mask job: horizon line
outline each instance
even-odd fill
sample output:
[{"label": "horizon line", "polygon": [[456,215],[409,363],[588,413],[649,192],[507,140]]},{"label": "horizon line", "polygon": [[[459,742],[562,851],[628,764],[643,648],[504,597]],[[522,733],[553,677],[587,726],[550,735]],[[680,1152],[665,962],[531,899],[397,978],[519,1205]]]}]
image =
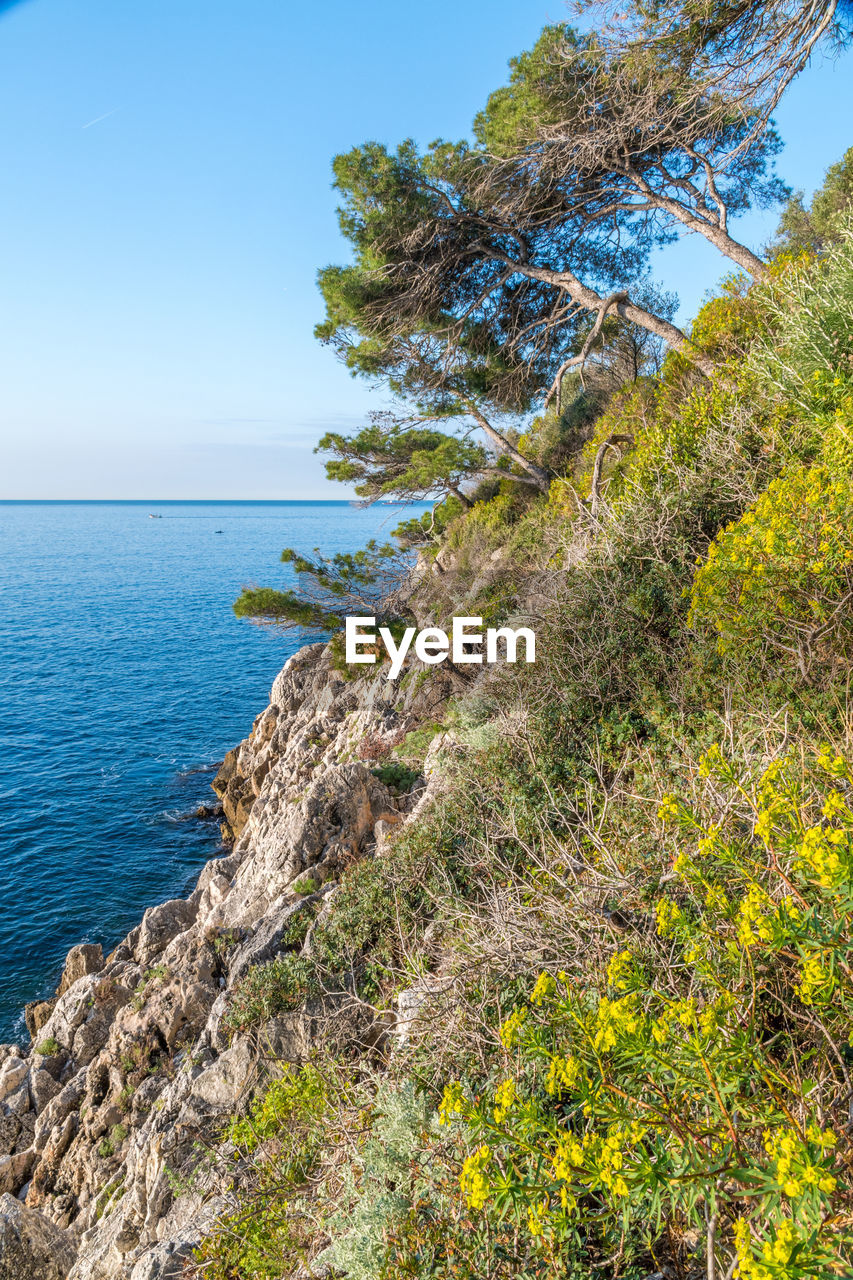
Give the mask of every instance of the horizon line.
[{"label": "horizon line", "polygon": [[169,499],[149,498],[141,499],[117,498],[31,498],[0,498],[0,505],[67,504],[113,504],[118,503],[153,506],[199,504],[218,505],[242,503],[247,504],[312,504],[323,503],[362,506],[377,505],[388,505],[401,506],[424,505],[429,500],[397,500],[381,499],[373,503],[363,503],[359,498],[252,498],[173,498]]}]

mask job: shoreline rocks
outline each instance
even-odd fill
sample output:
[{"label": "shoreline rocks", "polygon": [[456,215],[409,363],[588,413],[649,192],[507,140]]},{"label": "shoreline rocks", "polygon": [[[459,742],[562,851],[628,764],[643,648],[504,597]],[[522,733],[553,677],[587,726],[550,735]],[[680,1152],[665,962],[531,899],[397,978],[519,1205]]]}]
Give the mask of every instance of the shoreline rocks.
[{"label": "shoreline rocks", "polygon": [[[31,1046],[0,1045],[0,1280],[162,1280],[175,1276],[225,1202],[225,1175],[198,1163],[198,1148],[217,1146],[225,1126],[281,1062],[303,1060],[318,1022],[308,1009],[274,1019],[253,1037],[229,1035],[223,1022],[231,991],[252,967],[279,954],[293,918],[318,901],[326,911],[343,867],[383,845],[411,808],[415,797],[398,797],[357,756],[366,736],[397,737],[424,718],[435,719],[438,686],[432,680],[428,703],[416,680],[403,689],[385,680],[345,680],[333,666],[327,646],[315,643],[297,652],[274,679],[269,706],[258,716],[248,737],[225,757],[213,783],[235,843],[205,865],[190,896],[153,905],[126,938],[105,958],[98,945],[82,943],[69,952],[55,997],[26,1006]],[[302,947],[311,949],[310,927]]]}]

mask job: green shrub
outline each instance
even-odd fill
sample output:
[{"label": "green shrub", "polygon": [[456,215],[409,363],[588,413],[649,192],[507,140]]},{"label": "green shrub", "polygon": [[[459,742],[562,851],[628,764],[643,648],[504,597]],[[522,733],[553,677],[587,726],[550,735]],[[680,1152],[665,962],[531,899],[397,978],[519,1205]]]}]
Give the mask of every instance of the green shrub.
[{"label": "green shrub", "polygon": [[613,950],[605,972],[580,984],[565,973],[541,972],[530,994],[499,1027],[504,1060],[489,1089],[471,1095],[458,1081],[447,1085],[440,1111],[444,1123],[461,1126],[471,1144],[459,1183],[471,1209],[511,1222],[531,1240],[574,1255],[589,1249],[590,1235],[643,1237],[652,1254],[661,1231],[699,1229],[722,1274],[737,1260],[740,1275],[756,1280],[830,1277],[848,1272],[853,1253],[844,1168],[853,1153],[847,1122],[847,1070],[836,1046],[847,1042],[853,1005],[853,975],[848,964],[853,918],[853,777],[849,761],[826,748],[805,764],[795,753],[751,775],[737,772],[716,748],[702,762],[707,784],[704,803],[688,805],[665,795],[659,813],[676,830],[675,892],[657,896],[654,931]]},{"label": "green shrub", "polygon": [[411,790],[421,776],[420,772],[399,761],[393,761],[386,764],[375,767],[371,771],[381,782],[391,790],[399,794],[403,794]]},{"label": "green shrub", "polygon": [[241,1173],[242,1208],[223,1216],[196,1252],[197,1274],[217,1280],[233,1280],[233,1276],[267,1280],[278,1280],[306,1244],[306,1226],[301,1214],[294,1211],[294,1197],[313,1169],[327,1133],[324,1121],[328,1107],[328,1085],[314,1067],[287,1068],[282,1078],[273,1081],[253,1104],[247,1117],[230,1122],[225,1134],[240,1150],[242,1159],[250,1158]]},{"label": "green shrub", "polygon": [[780,447],[790,453],[808,451],[811,457],[819,452],[825,427],[852,394],[853,380],[853,215],[846,213],[839,224],[839,239],[822,259],[803,257],[787,263],[784,269],[774,271],[774,284],[758,290],[767,312],[769,333],[756,342],[748,360],[757,384],[768,389],[788,412],[780,424]]},{"label": "green shrub", "polygon": [[304,875],[293,881],[290,887],[291,891],[302,896],[306,896],[315,893],[320,887],[319,882],[309,875]]},{"label": "green shrub", "polygon": [[314,967],[311,962],[289,951],[266,963],[253,967],[232,991],[229,1005],[223,1020],[225,1027],[232,1032],[244,1031],[281,1013],[296,1009],[318,989]]},{"label": "green shrub", "polygon": [[436,736],[443,731],[444,725],[438,722],[434,722],[410,731],[395,749],[396,753],[407,766],[418,766],[422,765],[430,745]]},{"label": "green shrub", "polygon": [[368,1137],[360,1143],[340,1194],[339,1204],[326,1224],[334,1242],[318,1259],[353,1280],[371,1280],[386,1273],[384,1265],[388,1249],[389,1235],[398,1229],[411,1201],[417,1158],[423,1147],[421,1135],[428,1122],[428,1110],[422,1098],[418,1098],[410,1082],[399,1088],[389,1087],[381,1089],[376,1101]]},{"label": "green shrub", "polygon": [[826,468],[800,466],[776,479],[743,518],[720,533],[695,576],[691,599],[690,625],[709,623],[718,631],[721,652],[732,652],[750,661],[763,652],[795,662],[805,677],[817,659],[826,660],[846,654],[851,638],[851,593],[853,589],[853,484],[849,475],[835,476]]},{"label": "green shrub", "polygon": [[281,1280],[283,1266],[304,1248],[307,1234],[304,1225],[295,1223],[288,1210],[288,1200],[275,1190],[259,1190],[245,1196],[245,1207],[222,1217],[197,1250],[194,1257],[196,1269],[193,1273],[208,1280]]},{"label": "green shrub", "polygon": [[36,1052],[41,1055],[47,1057],[53,1056],[61,1050],[61,1046],[55,1037],[51,1036],[39,1043],[36,1048]]},{"label": "green shrub", "polygon": [[[303,1122],[316,1120],[322,1115],[327,1102],[325,1081],[315,1068],[306,1066],[301,1068],[288,1067],[280,1078],[273,1081],[253,1103],[247,1116],[232,1121],[227,1130],[227,1137],[236,1145],[250,1153],[291,1127],[291,1121]],[[289,1181],[303,1177],[310,1158],[301,1145],[294,1155],[295,1163],[286,1175]]]}]

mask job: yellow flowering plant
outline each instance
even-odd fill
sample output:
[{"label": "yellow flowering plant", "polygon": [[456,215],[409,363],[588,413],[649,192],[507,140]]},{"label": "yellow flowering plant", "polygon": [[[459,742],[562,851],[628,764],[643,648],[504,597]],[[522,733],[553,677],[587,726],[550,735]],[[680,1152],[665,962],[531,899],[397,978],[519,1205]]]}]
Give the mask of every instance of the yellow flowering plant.
[{"label": "yellow flowering plant", "polygon": [[842,659],[853,644],[853,609],[853,484],[848,473],[837,474],[825,466],[796,466],[776,478],[740,520],[725,527],[711,545],[706,559],[698,565],[692,588],[689,624],[696,629],[708,624],[717,631],[719,651],[752,661],[760,653],[795,663],[801,674],[807,677],[816,659]]},{"label": "yellow flowering plant", "polygon": [[650,1251],[663,1230],[676,1237],[697,1229],[718,1270],[750,1280],[802,1280],[848,1274],[853,1260],[853,1211],[849,1174],[852,1151],[847,1122],[853,977],[848,963],[853,917],[853,773],[844,754],[823,747],[811,760],[785,756],[749,773],[737,770],[715,746],[696,770],[704,801],[666,799],[658,805],[663,839],[673,842],[673,871],[657,894],[647,926],[609,955],[597,985],[577,986],[566,973],[542,973],[498,1032],[504,1058],[492,1088],[470,1098],[457,1081],[448,1086],[442,1111],[469,1145],[460,1188],[470,1211],[514,1222],[536,1247],[579,1249],[593,1232],[599,1241],[640,1240]]}]

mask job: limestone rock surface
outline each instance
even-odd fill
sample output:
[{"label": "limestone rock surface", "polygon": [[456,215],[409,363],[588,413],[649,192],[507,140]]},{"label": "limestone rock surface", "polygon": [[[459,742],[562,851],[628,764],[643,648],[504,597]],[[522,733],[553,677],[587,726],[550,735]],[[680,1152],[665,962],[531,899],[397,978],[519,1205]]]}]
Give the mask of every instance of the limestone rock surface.
[{"label": "limestone rock surface", "polygon": [[168,1280],[178,1277],[205,1230],[226,1205],[226,1174],[200,1164],[199,1151],[219,1143],[226,1120],[242,1110],[269,1074],[306,1058],[319,1022],[309,1006],[273,1019],[249,1036],[234,1036],[224,1022],[233,990],[249,971],[294,944],[310,955],[313,926],[291,930],[301,915],[327,912],[346,866],[387,843],[426,790],[400,797],[384,785],[361,756],[364,742],[398,741],[411,727],[436,718],[438,684],[432,680],[427,699],[413,680],[406,688],[380,678],[347,681],[334,669],[328,648],[319,643],[299,650],[274,680],[270,701],[245,740],[228,754],[214,782],[235,842],[205,866],[191,895],[149,907],[138,926],[105,958],[99,946],[83,943],[70,951],[55,997],[27,1007],[31,1044],[0,1047],[0,1280]]},{"label": "limestone rock surface", "polygon": [[0,1195],[0,1280],[65,1280],[74,1260],[74,1244],[68,1233],[61,1230],[36,1210],[30,1209],[6,1192]]}]

